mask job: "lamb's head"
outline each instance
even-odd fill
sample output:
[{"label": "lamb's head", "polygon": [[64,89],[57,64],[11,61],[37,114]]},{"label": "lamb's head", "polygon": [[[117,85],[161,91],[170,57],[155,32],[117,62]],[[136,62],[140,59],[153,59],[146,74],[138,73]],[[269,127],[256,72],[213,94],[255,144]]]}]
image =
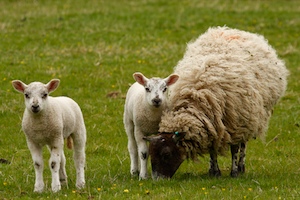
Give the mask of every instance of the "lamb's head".
[{"label": "lamb's head", "polygon": [[37,114],[41,112],[47,105],[48,95],[55,90],[58,86],[60,81],[58,79],[54,79],[52,80],[46,84],[44,84],[40,82],[33,82],[27,85],[21,81],[20,80],[16,80],[12,81],[12,84],[15,89],[19,92],[24,94],[26,109],[31,112]]},{"label": "lamb's head", "polygon": [[144,137],[145,140],[149,141],[149,154],[151,158],[152,172],[152,179],[165,178],[171,178],[177,170],[181,164],[186,158],[186,153],[183,147],[178,144],[184,137],[186,133],[181,133],[175,132],[177,133],[161,133],[157,135]]},{"label": "lamb's head", "polygon": [[149,105],[153,106],[158,108],[159,107],[163,104],[166,92],[168,87],[173,84],[178,80],[179,76],[175,74],[173,74],[164,79],[158,78],[153,78],[149,79],[146,77],[141,73],[138,72],[133,74],[134,79],[145,88],[145,91],[146,99]]}]

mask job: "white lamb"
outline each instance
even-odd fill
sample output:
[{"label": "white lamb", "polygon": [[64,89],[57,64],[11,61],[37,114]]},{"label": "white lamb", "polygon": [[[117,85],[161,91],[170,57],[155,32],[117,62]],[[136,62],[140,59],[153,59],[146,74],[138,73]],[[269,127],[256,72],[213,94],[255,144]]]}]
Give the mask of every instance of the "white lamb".
[{"label": "white lamb", "polygon": [[[178,80],[179,76],[174,74],[164,79],[158,78],[153,78],[149,79],[145,77],[142,73],[134,73],[133,76],[136,81],[129,89],[127,93],[125,104],[124,113],[124,124],[125,128],[128,138],[128,150],[130,155],[131,165],[130,171],[133,176],[139,174],[140,179],[147,179],[147,170],[148,148],[147,144],[143,137],[155,133],[157,133],[159,126],[158,126],[161,118],[162,112],[167,106],[166,101],[166,92],[168,87],[173,84]],[[138,171],[138,156],[140,160],[140,174]]]},{"label": "white lamb", "polygon": [[57,88],[60,82],[58,79],[52,79],[49,83],[45,84],[38,82],[33,82],[28,85],[24,84],[22,81],[16,80],[12,81],[13,87],[19,92],[24,94],[26,107],[24,113],[22,123],[22,128],[26,136],[28,147],[31,153],[34,164],[36,180],[35,181],[34,192],[42,192],[44,188],[43,173],[44,164],[43,161],[42,150],[43,146],[47,145],[51,154],[49,164],[52,176],[52,183],[51,185],[53,193],[59,191],[62,183],[67,184],[67,177],[65,167],[66,161],[63,149],[64,143],[64,138],[68,138],[68,145],[70,148],[73,140],[74,146],[74,159],[76,170],[76,188],[84,188],[85,184],[85,178],[84,174],[85,158],[86,130],[82,113],[80,108],[75,101],[67,97],[52,97],[48,95]]}]

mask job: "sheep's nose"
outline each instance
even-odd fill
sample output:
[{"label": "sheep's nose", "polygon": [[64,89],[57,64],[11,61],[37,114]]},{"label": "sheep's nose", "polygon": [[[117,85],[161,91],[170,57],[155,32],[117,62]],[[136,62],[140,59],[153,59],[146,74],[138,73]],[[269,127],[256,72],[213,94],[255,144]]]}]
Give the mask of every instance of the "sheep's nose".
[{"label": "sheep's nose", "polygon": [[35,113],[39,112],[39,105],[32,105],[32,111]]},{"label": "sheep's nose", "polygon": [[152,100],[153,105],[157,107],[160,106],[161,102],[162,102],[161,99],[157,98],[156,98]]}]

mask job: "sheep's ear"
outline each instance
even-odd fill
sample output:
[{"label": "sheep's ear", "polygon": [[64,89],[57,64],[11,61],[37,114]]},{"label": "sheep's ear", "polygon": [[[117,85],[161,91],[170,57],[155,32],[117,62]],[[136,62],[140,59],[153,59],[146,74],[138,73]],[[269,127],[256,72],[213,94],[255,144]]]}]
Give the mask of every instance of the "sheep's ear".
[{"label": "sheep's ear", "polygon": [[151,136],[144,136],[143,139],[149,142],[150,142],[157,139],[161,138],[161,136],[159,135],[153,135]]},{"label": "sheep's ear", "polygon": [[169,86],[175,83],[176,83],[179,78],[180,77],[176,74],[173,74],[168,77],[164,79],[166,83],[167,86]]},{"label": "sheep's ear", "polygon": [[13,79],[12,84],[15,90],[21,93],[24,93],[24,91],[27,87],[27,85],[21,81],[19,80],[14,80]]},{"label": "sheep's ear", "polygon": [[177,143],[179,141],[183,140],[186,134],[185,132],[175,132],[173,136],[172,137],[175,143]]},{"label": "sheep's ear", "polygon": [[145,77],[142,73],[138,72],[137,72],[133,74],[133,76],[136,81],[137,82],[142,85],[144,86],[148,83],[147,82],[149,79]]},{"label": "sheep's ear", "polygon": [[55,90],[56,90],[59,85],[60,81],[59,79],[52,79],[51,81],[46,84],[46,88],[47,88],[49,93],[54,91]]}]

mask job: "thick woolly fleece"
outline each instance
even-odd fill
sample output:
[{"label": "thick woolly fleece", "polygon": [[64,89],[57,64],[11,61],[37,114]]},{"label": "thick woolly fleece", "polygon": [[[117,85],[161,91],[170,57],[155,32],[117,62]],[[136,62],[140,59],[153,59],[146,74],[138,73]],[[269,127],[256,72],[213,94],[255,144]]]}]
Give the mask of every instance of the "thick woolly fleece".
[{"label": "thick woolly fleece", "polygon": [[288,72],[283,61],[279,59],[274,49],[271,47],[263,36],[235,29],[231,29],[227,27],[210,28],[210,29],[193,42],[189,43],[183,58],[174,69],[174,73],[178,74],[180,78],[169,90],[169,101],[170,109],[164,113],[161,119],[159,132],[186,132],[185,138],[180,144],[186,148],[187,157],[195,159],[197,155],[202,155],[213,149],[220,154],[224,154],[228,147],[228,144],[235,144],[248,141],[249,139],[259,137],[264,139],[273,107],[284,93],[286,89]]}]

